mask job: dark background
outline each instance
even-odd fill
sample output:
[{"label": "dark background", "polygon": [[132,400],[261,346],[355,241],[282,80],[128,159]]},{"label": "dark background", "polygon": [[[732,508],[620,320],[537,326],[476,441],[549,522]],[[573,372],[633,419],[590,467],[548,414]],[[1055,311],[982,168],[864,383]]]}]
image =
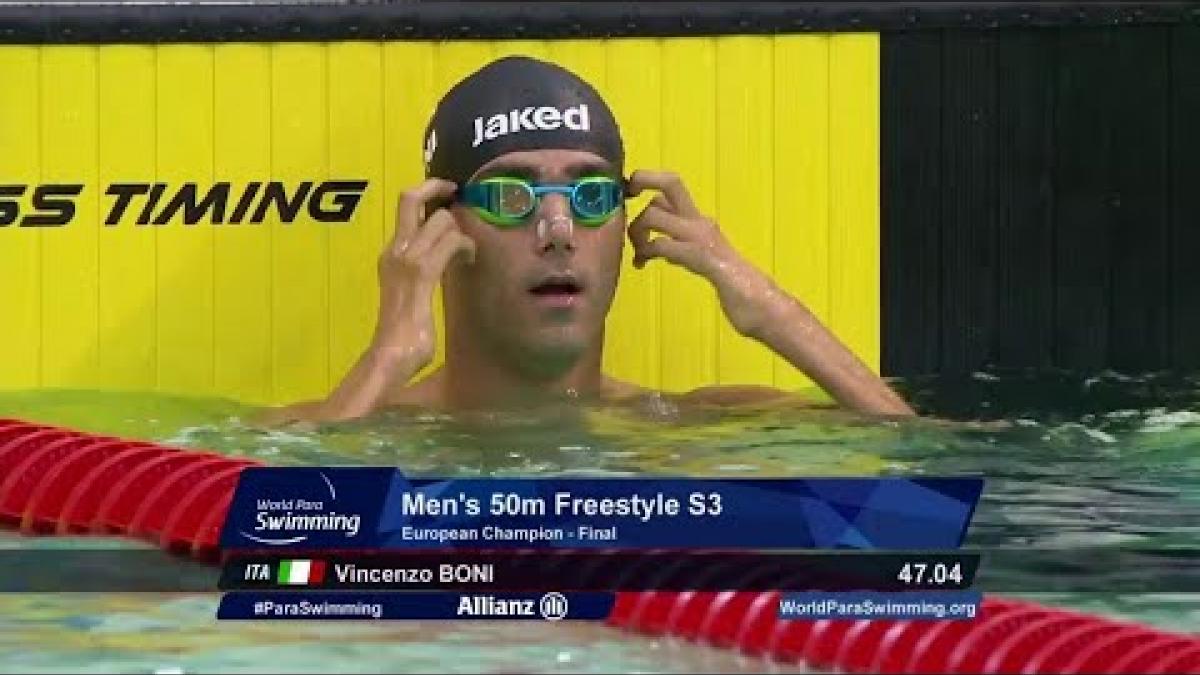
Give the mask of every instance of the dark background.
[{"label": "dark background", "polygon": [[1131,372],[1200,366],[1200,135],[1200,25],[1133,25],[1114,27],[1009,28],[996,30],[946,29],[885,33],[881,55],[883,368],[887,374],[960,373],[988,367],[1052,367],[1086,371],[1108,368]]}]

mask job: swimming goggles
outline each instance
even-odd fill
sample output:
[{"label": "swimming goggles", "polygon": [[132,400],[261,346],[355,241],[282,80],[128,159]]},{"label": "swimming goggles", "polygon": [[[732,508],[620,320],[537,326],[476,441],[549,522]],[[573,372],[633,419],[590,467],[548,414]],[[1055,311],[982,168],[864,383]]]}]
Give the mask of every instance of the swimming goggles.
[{"label": "swimming goggles", "polygon": [[570,184],[541,184],[514,177],[493,177],[465,185],[460,191],[459,199],[474,210],[484,221],[501,228],[512,228],[522,226],[538,207],[544,194],[566,194],[576,223],[589,227],[598,227],[606,223],[624,203],[624,186],[622,180],[604,176],[583,177]]}]

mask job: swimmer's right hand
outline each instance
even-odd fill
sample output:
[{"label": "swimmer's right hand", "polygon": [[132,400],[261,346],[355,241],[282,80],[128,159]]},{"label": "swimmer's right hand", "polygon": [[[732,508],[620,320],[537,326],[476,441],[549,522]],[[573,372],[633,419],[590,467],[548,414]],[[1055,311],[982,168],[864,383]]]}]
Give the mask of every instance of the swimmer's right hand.
[{"label": "swimmer's right hand", "polygon": [[380,291],[379,313],[372,348],[381,354],[421,367],[428,364],[435,354],[436,336],[433,315],[433,294],[446,268],[456,256],[462,255],[467,262],[474,262],[475,243],[460,230],[448,208],[431,208],[430,204],[448,203],[456,188],[454,183],[436,178],[427,180],[402,194],[398,203],[394,236],[379,257],[378,268]]},{"label": "swimmer's right hand", "polygon": [[395,388],[404,384],[432,361],[435,352],[436,340],[432,308],[434,291],[445,269],[456,256],[463,256],[467,262],[474,262],[475,243],[462,233],[449,210],[429,205],[449,203],[455,189],[455,184],[443,180],[431,179],[404,193],[399,201],[394,236],[378,259],[380,293],[377,323],[371,344],[337,386],[324,400],[300,403],[268,412],[260,417],[261,422],[274,425],[287,421],[327,422],[359,418],[386,404]]}]

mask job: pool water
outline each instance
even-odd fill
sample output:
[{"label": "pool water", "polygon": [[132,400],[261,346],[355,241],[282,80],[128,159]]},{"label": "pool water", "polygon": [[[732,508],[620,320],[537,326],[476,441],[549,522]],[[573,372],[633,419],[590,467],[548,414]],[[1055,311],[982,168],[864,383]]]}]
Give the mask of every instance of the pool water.
[{"label": "pool water", "polygon": [[[1200,543],[1200,376],[1004,372],[898,381],[894,384],[928,417],[904,423],[874,421],[788,402],[732,409],[682,408],[652,396],[631,407],[579,407],[456,416],[402,410],[351,423],[308,429],[262,430],[247,422],[255,411],[233,402],[157,395],[62,391],[0,393],[0,415],[240,455],[279,465],[329,464],[396,465],[417,476],[613,475],[759,476],[918,474],[982,474],[988,479],[966,543],[986,552],[980,583],[983,589],[1191,633],[1200,630],[1200,584],[1187,571]],[[472,623],[216,623],[214,594],[0,594],[0,671],[249,672],[411,671],[478,672],[687,672],[699,670],[779,670],[784,667],[671,640],[651,640],[595,625]],[[115,540],[30,538],[0,532],[0,547],[144,546]],[[164,555],[162,565],[182,564]]]}]

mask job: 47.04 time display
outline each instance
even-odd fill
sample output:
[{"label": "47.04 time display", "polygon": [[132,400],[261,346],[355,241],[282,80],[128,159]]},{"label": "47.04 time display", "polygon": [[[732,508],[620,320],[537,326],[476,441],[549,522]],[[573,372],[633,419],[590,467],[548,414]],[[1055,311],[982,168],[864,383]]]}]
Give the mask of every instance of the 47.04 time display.
[{"label": "47.04 time display", "polygon": [[933,586],[951,584],[961,584],[963,580],[962,568],[960,563],[934,563],[910,562],[903,565],[897,576],[898,580],[908,585],[919,586]]}]

